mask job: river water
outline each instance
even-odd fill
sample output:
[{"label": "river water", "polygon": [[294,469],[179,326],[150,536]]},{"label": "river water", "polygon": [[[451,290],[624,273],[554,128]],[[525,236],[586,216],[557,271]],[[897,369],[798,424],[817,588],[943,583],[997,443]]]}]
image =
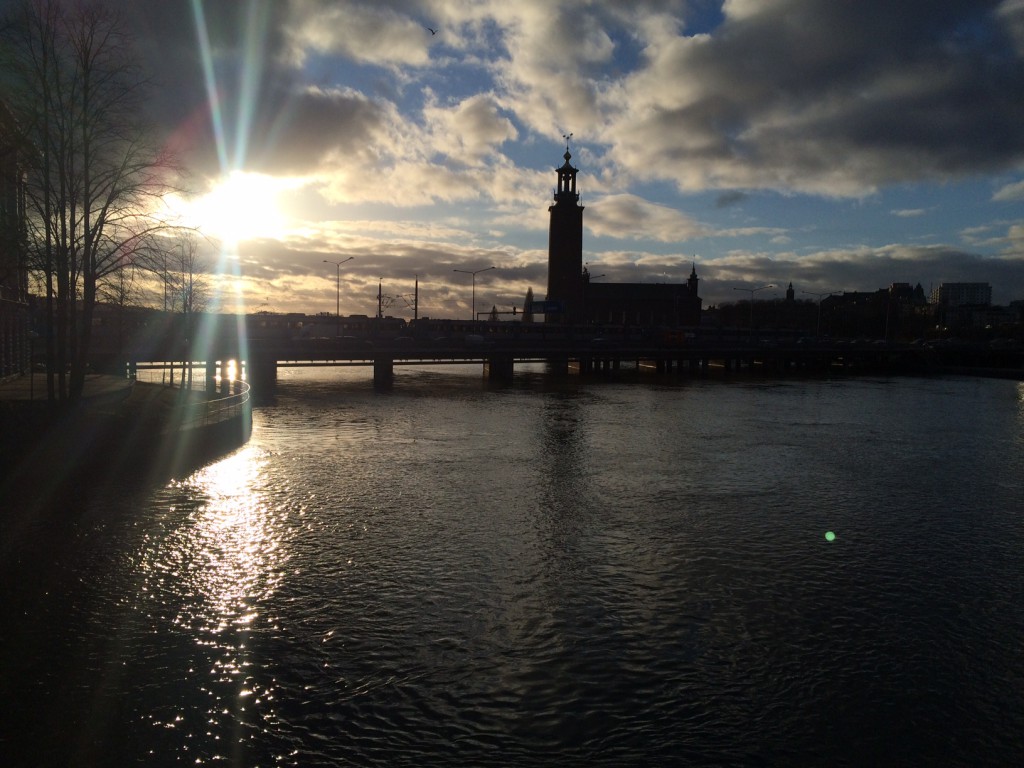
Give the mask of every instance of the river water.
[{"label": "river water", "polygon": [[3,573],[3,765],[189,764],[333,766],[922,765],[1011,765],[1024,756],[1024,384],[967,378],[754,379],[737,377],[621,380],[554,378],[537,369],[518,371],[512,385],[491,386],[461,368],[398,369],[393,389],[375,392],[365,370],[281,370],[276,402],[255,410],[252,440],[234,454],[157,488],[131,482],[77,499],[64,514],[40,516]]}]

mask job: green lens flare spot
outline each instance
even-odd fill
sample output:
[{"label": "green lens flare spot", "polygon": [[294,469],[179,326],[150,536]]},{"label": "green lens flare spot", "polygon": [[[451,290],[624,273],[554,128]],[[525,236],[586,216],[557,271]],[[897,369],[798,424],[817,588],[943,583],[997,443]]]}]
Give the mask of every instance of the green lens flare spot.
[{"label": "green lens flare spot", "polygon": [[829,542],[831,542],[835,540],[836,536],[836,534],[832,531],[827,531],[825,534],[825,539]]}]

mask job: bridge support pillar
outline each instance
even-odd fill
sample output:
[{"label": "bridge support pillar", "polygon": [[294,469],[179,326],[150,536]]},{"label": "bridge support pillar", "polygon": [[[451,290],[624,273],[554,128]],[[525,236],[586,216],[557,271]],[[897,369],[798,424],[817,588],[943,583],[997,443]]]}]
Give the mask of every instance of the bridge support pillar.
[{"label": "bridge support pillar", "polygon": [[391,357],[375,357],[373,362],[374,378],[374,386],[386,386],[391,384],[393,380],[393,370],[394,362]]},{"label": "bridge support pillar", "polygon": [[216,393],[217,360],[207,359],[204,365],[204,370],[205,390],[209,398],[215,397]]},{"label": "bridge support pillar", "polygon": [[[246,364],[246,371],[250,385],[255,393],[265,394],[272,393],[276,387],[277,361],[272,357],[250,357]],[[215,375],[215,363],[207,361],[207,371],[208,391],[210,387],[211,376]]]},{"label": "bridge support pillar", "polygon": [[569,370],[569,361],[567,357],[552,357],[547,358],[546,365],[548,372],[553,375],[564,376],[568,374]]},{"label": "bridge support pillar", "polygon": [[485,368],[487,376],[490,380],[505,381],[511,381],[514,373],[514,358],[510,355],[493,355],[488,357],[485,363]]}]

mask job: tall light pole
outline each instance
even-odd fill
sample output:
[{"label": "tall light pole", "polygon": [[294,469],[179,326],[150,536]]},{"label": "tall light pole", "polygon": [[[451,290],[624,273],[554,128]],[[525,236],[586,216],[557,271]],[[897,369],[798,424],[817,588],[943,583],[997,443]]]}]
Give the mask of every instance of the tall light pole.
[{"label": "tall light pole", "polygon": [[755,288],[744,288],[734,287],[734,290],[745,291],[750,292],[750,320],[749,327],[751,336],[753,333],[753,315],[754,293],[758,291],[770,288],[774,288],[775,284],[769,284]]},{"label": "tall light pole", "polygon": [[322,260],[326,263],[335,264],[336,266],[336,336],[340,336],[340,266],[355,258],[351,256],[341,261]]},{"label": "tall light pole", "polygon": [[840,291],[834,291],[818,293],[806,291],[802,291],[802,293],[815,296],[817,297],[817,325],[816,336],[820,337],[821,311],[821,304],[823,297],[834,295],[838,293],[843,293]]},{"label": "tall light pole", "polygon": [[455,269],[452,271],[472,275],[472,320],[476,321],[475,302],[475,278],[478,273],[495,269],[497,267],[492,266],[480,269],[473,271],[467,270]]}]

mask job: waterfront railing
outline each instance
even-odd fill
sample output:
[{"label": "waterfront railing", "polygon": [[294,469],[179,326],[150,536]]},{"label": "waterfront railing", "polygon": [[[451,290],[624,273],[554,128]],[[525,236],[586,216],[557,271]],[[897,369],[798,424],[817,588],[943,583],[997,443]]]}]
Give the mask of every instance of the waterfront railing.
[{"label": "waterfront railing", "polygon": [[134,368],[134,378],[137,382],[164,386],[176,390],[180,399],[174,405],[172,428],[179,431],[202,428],[242,418],[250,407],[250,387],[244,380],[234,379],[229,382],[219,381],[217,389],[209,391],[204,377],[181,376],[180,368],[171,375],[166,365],[145,366],[140,364]]}]

